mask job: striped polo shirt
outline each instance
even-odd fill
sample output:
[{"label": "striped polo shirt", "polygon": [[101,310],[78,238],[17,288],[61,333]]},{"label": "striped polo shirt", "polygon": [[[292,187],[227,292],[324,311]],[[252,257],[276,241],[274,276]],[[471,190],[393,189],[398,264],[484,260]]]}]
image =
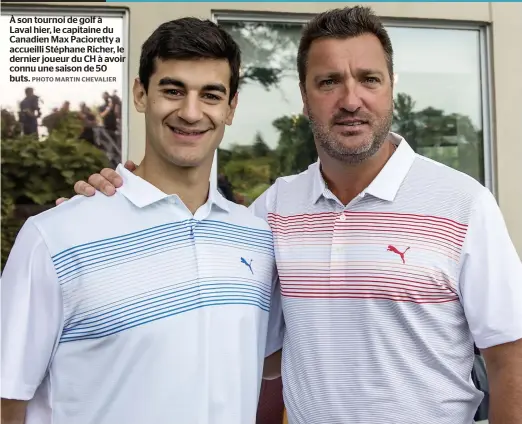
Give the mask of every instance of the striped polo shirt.
[{"label": "striped polo shirt", "polygon": [[273,232],[276,260],[280,281],[285,326],[282,371],[285,403],[290,424],[470,424],[482,396],[470,379],[474,356],[473,344],[485,348],[522,338],[522,265],[508,234],[503,218],[492,194],[471,177],[414,153],[405,140],[395,134],[390,134],[398,148],[373,182],[345,207],[326,186],[317,162],[301,174],[280,178],[252,206],[255,213],[268,221]]},{"label": "striped polo shirt", "polygon": [[212,188],[208,200],[193,216],[177,195],[170,196],[119,166],[124,183],[115,196],[107,197],[99,193],[90,198],[78,196],[59,206],[28,220],[18,235],[2,277],[2,377],[1,394],[3,398],[30,400],[26,424],[130,424],[163,423],[196,424],[254,424],[261,381],[271,295],[275,272],[272,236],[267,223],[251,214],[246,207],[228,202]]}]

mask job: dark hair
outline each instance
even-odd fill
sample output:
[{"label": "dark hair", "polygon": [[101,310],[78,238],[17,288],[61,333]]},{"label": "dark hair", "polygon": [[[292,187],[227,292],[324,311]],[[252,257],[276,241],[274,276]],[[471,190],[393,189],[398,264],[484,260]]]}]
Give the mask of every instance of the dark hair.
[{"label": "dark hair", "polygon": [[228,33],[211,21],[191,17],[187,17],[162,23],[142,45],[139,70],[139,78],[145,89],[148,90],[150,78],[155,71],[155,59],[166,60],[217,59],[225,59],[229,62],[231,73],[229,102],[237,92],[239,81],[239,72],[241,59],[240,48]]},{"label": "dark hair", "polygon": [[365,34],[373,34],[378,38],[384,50],[389,74],[393,85],[393,48],[388,34],[377,15],[369,7],[357,6],[339,9],[335,9],[321,13],[309,21],[304,27],[298,50],[297,61],[297,65],[300,83],[304,88],[306,77],[306,68],[309,50],[313,41],[323,38],[335,38],[340,39],[356,37]]}]

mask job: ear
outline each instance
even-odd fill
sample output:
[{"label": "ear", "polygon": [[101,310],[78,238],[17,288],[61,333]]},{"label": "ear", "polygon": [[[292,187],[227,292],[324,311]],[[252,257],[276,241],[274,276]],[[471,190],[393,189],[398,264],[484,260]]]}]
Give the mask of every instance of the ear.
[{"label": "ear", "polygon": [[236,92],[230,103],[229,110],[229,111],[225,120],[226,125],[230,125],[232,124],[238,102],[238,92]]},{"label": "ear", "polygon": [[144,87],[140,82],[139,78],[135,78],[133,88],[133,96],[134,104],[136,109],[139,113],[143,113],[146,111],[147,99],[147,95]]},{"label": "ear", "polygon": [[302,84],[299,84],[300,91],[302,99],[303,105],[303,115],[307,117],[307,118],[309,117],[309,113],[307,105],[306,93],[305,88]]}]

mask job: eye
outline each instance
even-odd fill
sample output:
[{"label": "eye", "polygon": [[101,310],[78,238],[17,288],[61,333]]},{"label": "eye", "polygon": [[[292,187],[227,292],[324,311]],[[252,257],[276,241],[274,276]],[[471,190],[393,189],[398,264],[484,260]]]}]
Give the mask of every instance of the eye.
[{"label": "eye", "polygon": [[213,101],[220,101],[221,99],[222,98],[218,96],[210,93],[205,93],[204,96],[207,99]]},{"label": "eye", "polygon": [[179,96],[183,94],[180,90],[176,89],[166,89],[162,91],[164,92],[163,93],[169,96]]},{"label": "eye", "polygon": [[330,78],[331,79],[326,79],[321,81],[320,84],[321,87],[325,87],[332,86],[335,82],[335,80]]},{"label": "eye", "polygon": [[366,77],[365,79],[365,83],[372,84],[376,84],[380,83],[380,82],[379,78],[375,77]]}]

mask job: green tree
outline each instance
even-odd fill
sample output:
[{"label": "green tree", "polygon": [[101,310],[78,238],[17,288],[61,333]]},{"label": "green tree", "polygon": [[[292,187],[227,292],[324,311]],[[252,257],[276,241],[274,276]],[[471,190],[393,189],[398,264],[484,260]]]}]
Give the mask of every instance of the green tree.
[{"label": "green tree", "polygon": [[[61,130],[55,130],[43,141],[39,141],[35,137],[19,136],[8,137],[2,140],[1,150],[2,156],[1,160],[2,194],[1,202],[2,224],[2,269],[7,258],[15,238],[26,217],[31,214],[28,210],[36,212],[45,209],[45,205],[53,206],[55,198],[62,197],[69,197],[71,193],[71,188],[77,180],[84,179],[108,165],[108,160],[104,152],[86,142],[78,140],[79,133],[75,134],[71,133],[75,127],[75,122],[68,123],[64,122]],[[8,116],[2,112],[2,117]]]},{"label": "green tree", "polygon": [[279,131],[279,136],[278,145],[276,150],[279,168],[278,169],[279,175],[288,175],[300,172],[304,170],[312,163],[317,160],[317,154],[313,136],[308,119],[303,115],[296,115],[294,116],[284,116],[275,120],[273,123],[274,127]]},{"label": "green tree", "polygon": [[393,122],[392,127],[393,131],[403,136],[410,144],[414,150],[417,150],[417,139],[419,135],[419,124],[415,110],[415,103],[409,94],[399,93],[394,101]]},{"label": "green tree", "polygon": [[1,139],[4,140],[11,138],[18,137],[20,136],[22,131],[20,122],[18,121],[13,113],[5,109],[1,109]]},{"label": "green tree", "polygon": [[254,157],[262,157],[269,156],[269,155],[271,151],[269,147],[264,140],[259,132],[257,132],[254,140],[254,144],[252,146],[252,153]]},{"label": "green tree", "polygon": [[232,24],[226,23],[222,25],[238,44],[242,52],[242,73],[240,79],[240,85],[250,82],[258,83],[267,90],[276,87],[279,83],[282,77],[288,73],[295,73],[295,55],[300,35],[294,24],[248,22],[236,22]]}]

